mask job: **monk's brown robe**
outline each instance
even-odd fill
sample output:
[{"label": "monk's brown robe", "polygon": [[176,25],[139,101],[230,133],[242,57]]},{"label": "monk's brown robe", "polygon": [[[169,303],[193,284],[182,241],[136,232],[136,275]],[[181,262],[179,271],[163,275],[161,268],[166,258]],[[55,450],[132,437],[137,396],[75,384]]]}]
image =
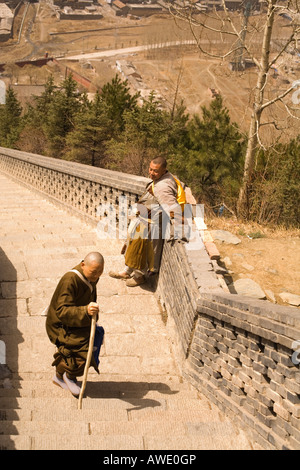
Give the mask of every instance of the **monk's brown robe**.
[{"label": "monk's brown robe", "polygon": [[[85,364],[88,351],[91,323],[91,318],[87,312],[87,305],[91,302],[96,302],[96,283],[90,283],[93,289],[92,291],[76,273],[72,272],[67,272],[60,280],[53,295],[47,314],[46,329],[50,341],[57,346],[57,351],[54,355],[54,361],[52,365],[57,367],[57,371],[62,372],[66,371],[71,376],[78,376],[83,374]],[[91,364],[95,369],[99,373],[96,363],[92,354]],[[80,264],[74,268],[84,275]]]}]

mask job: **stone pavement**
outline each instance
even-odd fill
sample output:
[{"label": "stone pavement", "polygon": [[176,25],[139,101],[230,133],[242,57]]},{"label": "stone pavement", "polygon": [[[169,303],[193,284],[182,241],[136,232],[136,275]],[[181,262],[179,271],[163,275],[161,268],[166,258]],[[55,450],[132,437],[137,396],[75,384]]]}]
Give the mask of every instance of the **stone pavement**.
[{"label": "stone pavement", "polygon": [[[238,429],[218,409],[181,377],[172,352],[172,341],[168,334],[158,302],[150,287],[127,288],[123,281],[109,278],[108,271],[122,266],[123,258],[120,254],[122,242],[100,240],[94,229],[74,216],[58,208],[46,199],[0,174],[0,337],[2,349],[2,364],[7,363],[10,373],[0,364],[0,434],[0,449],[23,449],[28,450],[59,449],[151,450],[246,449],[252,449],[253,445],[242,431]],[[45,330],[45,317],[40,314],[48,303],[59,279],[66,271],[74,267],[89,251],[99,251],[105,256],[105,271],[98,284],[98,300],[101,310],[99,322],[106,330],[105,342],[101,354],[100,376],[90,369],[82,410],[77,409],[78,402],[69,393],[52,384],[53,369],[51,365],[54,348],[48,340]]]}]

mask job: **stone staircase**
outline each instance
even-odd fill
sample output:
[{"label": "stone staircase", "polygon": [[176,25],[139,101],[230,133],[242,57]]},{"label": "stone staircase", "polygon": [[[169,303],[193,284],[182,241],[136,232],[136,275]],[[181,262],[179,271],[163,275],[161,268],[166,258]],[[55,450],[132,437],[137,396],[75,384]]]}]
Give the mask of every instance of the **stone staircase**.
[{"label": "stone staircase", "polygon": [[[1,191],[0,196],[0,339],[5,345],[5,364],[0,365],[0,449],[35,450],[148,450],[253,449],[254,445],[249,438],[191,385],[182,378],[173,353],[172,339],[164,321],[164,316],[151,287],[145,285],[130,290],[122,280],[111,279],[107,273],[122,266],[123,258],[120,254],[121,241],[99,240],[94,229],[74,216],[64,212],[36,193],[31,191],[0,174]],[[99,322],[105,329],[105,342],[101,351],[100,376],[90,369],[82,410],[77,410],[78,402],[69,392],[52,384],[54,370],[51,366],[54,350],[45,333],[45,317],[40,314],[48,303],[59,279],[66,271],[74,267],[88,252],[98,250],[105,256],[105,271],[98,285],[98,300],[101,310]]]},{"label": "stone staircase", "polygon": [[84,450],[156,450],[166,449],[170,450],[189,449],[250,449],[250,444],[244,435],[236,430],[232,424],[204,399],[199,398],[196,391],[178,382],[170,388],[162,383],[109,381],[105,382],[90,382],[87,391],[82,410],[77,410],[77,401],[65,392],[51,388],[49,380],[25,380],[21,382],[22,389],[1,390],[1,432],[0,441],[2,449],[49,450],[59,449]]}]

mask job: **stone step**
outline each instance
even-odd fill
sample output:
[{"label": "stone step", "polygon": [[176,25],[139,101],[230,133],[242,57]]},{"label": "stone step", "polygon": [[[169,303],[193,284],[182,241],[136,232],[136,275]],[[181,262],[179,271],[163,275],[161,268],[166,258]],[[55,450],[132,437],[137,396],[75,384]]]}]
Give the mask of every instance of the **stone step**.
[{"label": "stone step", "polygon": [[[132,435],[153,435],[166,436],[171,434],[184,435],[187,429],[200,430],[203,425],[206,429],[209,424],[216,427],[217,421],[204,422],[194,422],[190,421],[186,422],[179,420],[175,423],[171,421],[160,422],[158,427],[157,422],[152,420],[126,421],[122,419],[118,421],[113,420],[105,421],[98,420],[90,414],[89,419],[81,420],[39,420],[5,421],[1,421],[1,433],[4,435],[25,435],[38,436],[44,434],[56,433],[60,429],[64,434],[69,433],[82,436],[94,434],[103,435],[123,435],[127,434]],[[227,431],[234,432],[227,423]]]},{"label": "stone step", "polygon": [[[180,396],[184,398],[197,398],[197,392],[194,390],[174,390],[165,392],[158,390],[140,388],[129,390],[120,388],[110,389],[103,388],[100,384],[95,387],[96,384],[87,384],[85,391],[85,397],[90,397],[102,399],[105,398],[111,399],[115,398],[124,399],[128,398],[145,399],[156,399],[167,398],[171,400],[173,395]],[[49,398],[50,400],[54,397],[65,397],[69,395],[68,391],[64,390],[57,386],[53,386],[51,382],[44,385],[39,386],[35,384],[31,387],[13,388],[6,388],[0,389],[0,398],[19,398]]]},{"label": "stone step", "polygon": [[31,450],[31,438],[28,436],[19,436],[21,435],[14,436],[4,435],[0,435],[0,450]]},{"label": "stone step", "polygon": [[141,436],[131,436],[127,435],[121,436],[79,436],[59,434],[59,429],[57,433],[51,434],[47,434],[44,436],[0,436],[0,449],[5,450],[123,450],[144,450],[144,444]]},{"label": "stone step", "polygon": [[[110,393],[114,394],[131,392],[140,394],[141,392],[148,393],[152,391],[156,391],[165,394],[173,395],[185,391],[196,397],[200,394],[190,383],[183,381],[177,376],[172,376],[162,382],[161,377],[139,376],[137,381],[137,376],[122,376],[110,375],[106,376],[103,374],[99,375],[95,373],[89,373],[86,390],[95,393]],[[52,385],[52,381],[54,373],[36,374],[25,374],[23,379],[10,378],[0,381],[0,395],[5,396],[6,391],[25,393],[25,391],[43,391],[44,394],[49,389],[52,397],[55,391],[60,391],[60,387]],[[80,377],[78,380],[79,385],[83,382]]]},{"label": "stone step", "polygon": [[195,409],[188,401],[183,408],[173,406],[167,409],[164,405],[155,407],[150,403],[143,403],[139,401],[112,403],[102,403],[102,405],[93,402],[92,406],[84,402],[80,411],[77,408],[78,401],[74,401],[72,407],[63,406],[58,408],[55,405],[52,409],[45,401],[45,408],[40,408],[35,407],[14,409],[15,408],[0,408],[0,421],[2,425],[6,421],[30,421],[34,420],[41,421],[84,421],[88,422],[93,421],[108,421],[115,417],[119,421],[137,421],[142,420],[162,422],[165,418],[173,422],[207,422],[217,420],[222,421],[219,410],[217,408],[210,410],[206,407]]},{"label": "stone step", "polygon": [[99,421],[103,422],[108,421],[114,421],[119,422],[123,421],[128,422],[128,415],[126,409],[119,409],[117,410],[113,409],[105,410],[105,413],[95,413],[95,409],[86,409],[78,410],[76,406],[75,408],[66,410],[64,409],[45,409],[41,410],[19,409],[0,409],[0,430],[6,421],[22,422],[35,420],[40,421],[50,421],[54,422],[59,421],[72,421],[73,423],[80,422],[85,422],[96,421],[99,417]]},{"label": "stone step", "polygon": [[63,433],[73,433],[77,435],[89,435],[89,423],[84,421],[80,421],[76,422],[70,421],[27,421],[21,420],[23,421],[2,421],[0,425],[1,433],[4,435],[25,435],[36,436],[54,433],[59,430],[63,430]]},{"label": "stone step", "polygon": [[[146,376],[114,375],[107,375],[103,374],[99,375],[92,369],[90,369],[86,386],[86,391],[93,393],[110,393],[114,394],[131,392],[141,394],[141,393],[158,392],[164,394],[174,395],[181,392],[188,392],[196,397],[199,395],[199,392],[189,383],[176,376],[163,377],[157,376]],[[10,392],[12,393],[25,393],[25,391],[33,391],[47,393],[48,390],[53,397],[53,392],[57,391],[61,391],[60,387],[56,386],[52,383],[54,373],[44,372],[46,373],[24,373],[20,379],[13,376],[0,381],[0,396]],[[77,381],[80,386],[82,382],[82,376]]]},{"label": "stone step", "polygon": [[[123,372],[122,374],[116,373],[102,373],[98,374],[90,367],[88,375],[87,385],[94,382],[101,383],[103,387],[114,388],[117,386],[127,389],[145,388],[146,389],[161,389],[166,390],[175,388],[175,390],[179,389],[195,389],[192,385],[177,374],[160,375],[158,374],[142,374],[140,375]],[[44,382],[51,383],[54,373],[54,368],[48,369],[44,371],[18,371],[11,373],[8,379],[0,380],[0,389],[4,387],[9,388],[18,388],[31,387],[31,382],[36,384]],[[78,379],[80,383],[81,377]]]},{"label": "stone step", "polygon": [[[205,414],[209,420],[220,414],[219,410],[215,407],[211,408],[206,401],[203,402],[193,398],[189,399],[185,398],[168,400],[164,398],[126,398],[122,399],[110,398],[95,398],[85,397],[82,403],[82,410],[93,410],[101,416],[102,413],[114,411],[122,411],[130,413],[132,419],[142,419],[141,417],[145,415],[148,419],[163,419],[165,412],[168,412],[170,419],[176,418],[176,413],[184,418],[184,412],[188,416],[193,416],[197,419],[202,419]],[[55,415],[54,410],[59,410],[60,415],[69,414],[70,411],[77,410],[78,404],[78,400],[69,393],[69,397],[38,398],[20,397],[0,397],[0,409],[4,415],[4,410],[30,410],[39,413],[46,409],[49,409],[48,417]]]},{"label": "stone step", "polygon": [[[18,405],[22,405],[22,409],[12,409],[0,410],[0,449],[34,449],[38,450],[89,449],[123,450],[134,449],[160,449],[162,440],[166,443],[164,448],[177,450],[182,449],[212,449],[212,445],[216,450],[229,449],[251,449],[250,445],[243,433],[238,436],[236,430],[229,421],[220,419],[220,412],[216,408],[212,411],[208,402],[197,399],[181,400],[177,399],[171,401],[171,409],[166,410],[164,406],[154,407],[142,400],[133,400],[129,403],[123,400],[84,399],[83,410],[77,410],[77,400],[72,397],[67,399],[52,400],[52,406],[47,402],[51,400],[17,398]],[[9,407],[11,399],[2,398],[0,402],[6,402]],[[120,402],[118,407],[115,402]],[[68,436],[72,435],[71,440]]]},{"label": "stone step", "polygon": [[82,423],[66,423],[62,421],[58,421],[49,426],[49,423],[32,422],[32,426],[27,423],[23,423],[23,433],[0,436],[0,449],[35,450],[82,450],[160,450],[163,441],[165,450],[251,450],[251,445],[244,433],[238,432],[229,422],[189,423],[184,427],[180,424],[175,428],[171,428],[170,423],[164,423],[158,428],[156,423],[150,422],[141,422],[139,427],[133,426],[128,422],[126,427],[123,423],[107,423],[101,424],[93,422],[88,424]]}]

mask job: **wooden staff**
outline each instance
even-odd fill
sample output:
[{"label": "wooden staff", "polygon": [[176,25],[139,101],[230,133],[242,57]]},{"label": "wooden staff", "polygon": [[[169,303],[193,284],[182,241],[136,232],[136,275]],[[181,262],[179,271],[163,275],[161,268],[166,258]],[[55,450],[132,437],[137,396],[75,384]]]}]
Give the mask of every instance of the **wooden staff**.
[{"label": "wooden staff", "polygon": [[88,370],[90,366],[91,359],[93,351],[95,334],[96,326],[96,315],[95,313],[92,317],[91,324],[91,328],[90,335],[88,352],[84,372],[82,384],[79,397],[78,405],[78,409],[82,409],[82,400],[86,385],[87,380]]}]

